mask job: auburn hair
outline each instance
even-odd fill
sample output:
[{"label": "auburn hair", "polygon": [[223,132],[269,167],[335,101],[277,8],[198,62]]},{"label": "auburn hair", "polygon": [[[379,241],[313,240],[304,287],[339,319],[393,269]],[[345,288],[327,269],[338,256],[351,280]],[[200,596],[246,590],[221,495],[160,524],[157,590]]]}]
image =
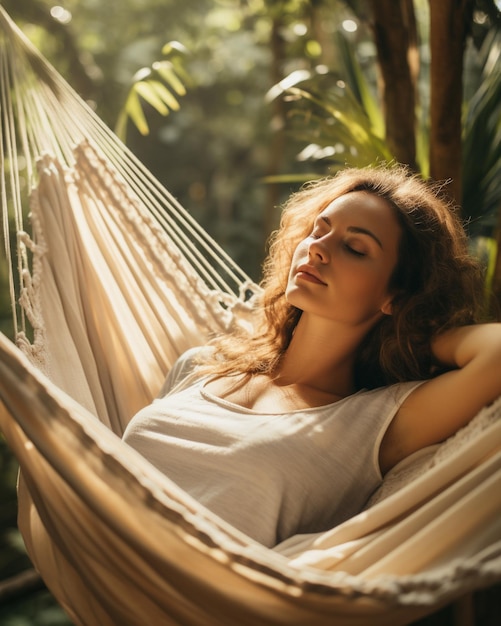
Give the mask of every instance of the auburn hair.
[{"label": "auburn hair", "polygon": [[264,373],[273,376],[288,345],[302,312],[287,301],[285,295],[293,253],[298,244],[311,233],[314,220],[323,209],[339,197],[355,191],[363,191],[384,198],[393,209],[402,231],[397,264],[390,280],[389,290],[396,294],[392,302],[392,315],[384,315],[369,332],[359,348],[355,372],[357,388],[372,388],[402,381],[426,379],[439,372],[431,351],[431,340],[434,335],[449,328],[478,322],[480,318],[483,286],[482,276],[478,263],[468,252],[467,236],[453,206],[444,199],[439,186],[427,183],[401,165],[343,169],[334,176],[310,182],[291,196],[284,206],[279,229],[271,236],[268,256],[263,266],[262,293],[256,305],[256,323],[252,333],[239,328],[210,342],[215,348],[205,362],[205,370],[217,375]]}]

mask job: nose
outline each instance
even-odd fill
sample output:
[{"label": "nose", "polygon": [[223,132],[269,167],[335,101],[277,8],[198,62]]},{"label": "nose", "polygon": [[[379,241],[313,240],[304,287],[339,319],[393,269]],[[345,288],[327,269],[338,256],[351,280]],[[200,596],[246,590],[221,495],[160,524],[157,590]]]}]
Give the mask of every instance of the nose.
[{"label": "nose", "polygon": [[328,248],[325,241],[323,237],[319,238],[311,241],[308,250],[309,258],[316,261],[324,264],[328,262],[329,258],[329,253]]}]

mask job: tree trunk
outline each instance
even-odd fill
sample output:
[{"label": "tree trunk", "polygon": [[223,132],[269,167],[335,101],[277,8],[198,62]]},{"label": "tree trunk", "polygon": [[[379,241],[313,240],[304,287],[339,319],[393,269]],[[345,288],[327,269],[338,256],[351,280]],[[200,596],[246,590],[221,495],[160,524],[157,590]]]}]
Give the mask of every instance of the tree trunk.
[{"label": "tree trunk", "polygon": [[417,170],[416,159],[416,141],[415,137],[416,125],[416,83],[419,65],[419,59],[417,47],[417,30],[413,4],[413,0],[371,0],[374,36],[377,49],[382,83],[382,93],[386,130],[386,139],[392,153],[399,162],[409,165],[413,170]]},{"label": "tree trunk", "polygon": [[462,139],[462,122],[461,118],[463,95],[463,87],[462,78],[465,41],[472,18],[474,0],[429,0],[430,12],[430,48],[431,52],[430,89],[431,94],[430,105],[430,176],[437,181],[451,180],[446,189],[450,197],[457,203],[461,203]]}]

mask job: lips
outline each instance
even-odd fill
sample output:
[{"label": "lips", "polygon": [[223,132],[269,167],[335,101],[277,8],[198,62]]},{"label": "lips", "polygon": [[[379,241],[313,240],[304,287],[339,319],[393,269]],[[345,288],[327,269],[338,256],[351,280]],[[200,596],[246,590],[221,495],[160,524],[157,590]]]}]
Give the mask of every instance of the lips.
[{"label": "lips", "polygon": [[303,264],[298,267],[296,271],[296,278],[303,279],[317,284],[326,285],[326,284],[322,279],[319,273],[313,265]]}]

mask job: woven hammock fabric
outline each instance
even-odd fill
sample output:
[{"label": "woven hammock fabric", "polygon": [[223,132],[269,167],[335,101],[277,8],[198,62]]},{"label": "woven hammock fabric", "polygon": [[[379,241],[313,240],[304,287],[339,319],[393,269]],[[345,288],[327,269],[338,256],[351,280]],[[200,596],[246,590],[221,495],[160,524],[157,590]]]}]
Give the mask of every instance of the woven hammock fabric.
[{"label": "woven hammock fabric", "polygon": [[[245,295],[260,291],[195,224],[33,49],[4,13],[0,12],[2,206],[7,256],[16,256],[9,248],[9,214],[17,239],[17,274],[11,273],[11,291],[18,289],[19,311],[15,305],[17,346],[0,335],[0,428],[20,462],[19,523],[29,554],[51,591],[75,622],[86,626],[199,625],[389,625],[406,624],[471,591],[501,580],[501,401],[485,409],[463,430],[444,444],[414,456],[391,471],[367,510],[327,533],[292,538],[272,551],[256,544],[207,511],[120,440],[121,433],[131,416],[155,396],[170,366],[181,352],[236,324],[252,324],[252,304]],[[24,226],[22,190],[30,188],[31,229]]]},{"label": "woven hammock fabric", "polygon": [[[312,538],[295,539],[294,558],[266,549],[245,538],[203,509],[43,376],[9,342],[1,340],[2,397],[8,412],[0,414],[2,427],[20,461],[24,479],[20,493],[21,528],[34,562],[39,566],[54,594],[77,624],[210,624],[359,624],[405,624],[467,590],[498,579],[501,554],[499,488],[501,472],[499,404],[479,416],[455,454],[442,449],[443,459],[408,486],[331,532]],[[421,497],[429,500],[415,511]],[[347,573],[350,569],[363,570],[357,575]],[[374,554],[392,557],[373,560]],[[468,519],[470,524],[456,523]]]}]

